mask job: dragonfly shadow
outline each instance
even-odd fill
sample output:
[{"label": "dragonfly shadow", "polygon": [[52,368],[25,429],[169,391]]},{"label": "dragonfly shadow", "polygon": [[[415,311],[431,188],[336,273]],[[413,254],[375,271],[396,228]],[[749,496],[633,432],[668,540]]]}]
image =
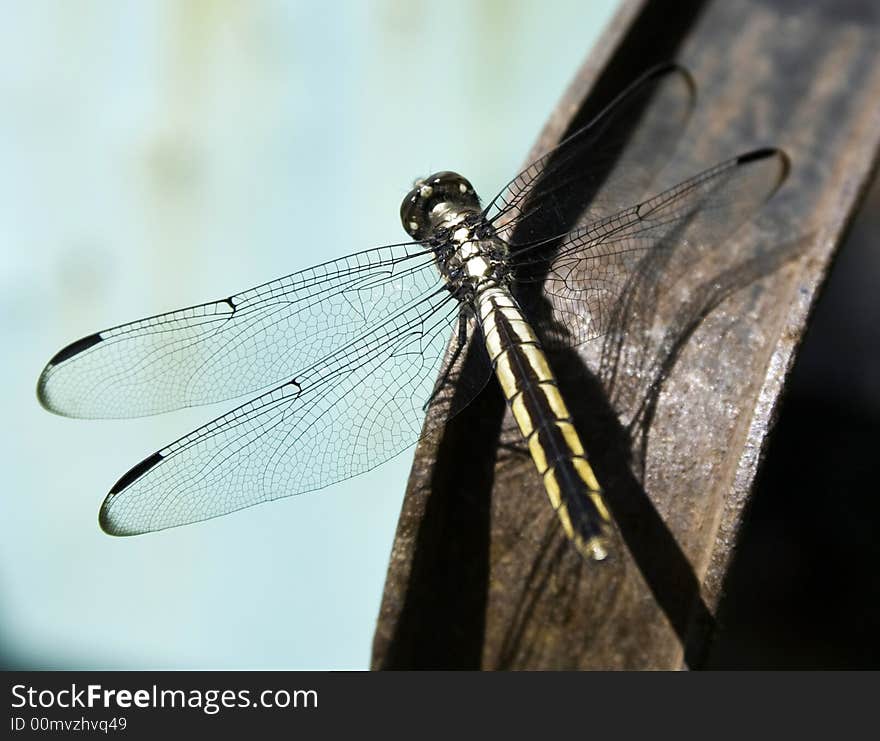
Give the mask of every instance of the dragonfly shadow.
[{"label": "dragonfly shadow", "polygon": [[[495,460],[506,403],[497,384],[493,379],[476,398],[446,424],[429,475],[413,477],[427,481],[423,515],[420,519],[403,605],[395,634],[383,660],[383,668],[475,669],[480,667],[485,624],[489,569],[490,503],[494,477]],[[477,342],[471,342],[461,372],[480,374],[485,366],[485,349]],[[461,393],[471,395],[467,388],[460,388]]]}]

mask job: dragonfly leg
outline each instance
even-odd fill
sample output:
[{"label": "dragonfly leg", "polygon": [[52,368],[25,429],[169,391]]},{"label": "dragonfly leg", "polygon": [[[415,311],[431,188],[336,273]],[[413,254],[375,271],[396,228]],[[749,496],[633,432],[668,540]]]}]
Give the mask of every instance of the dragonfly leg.
[{"label": "dragonfly leg", "polygon": [[453,370],[456,366],[463,351],[467,343],[468,336],[467,327],[468,320],[470,315],[467,309],[466,305],[462,305],[458,319],[458,329],[456,337],[456,345],[449,359],[429,398],[422,407],[425,412],[434,402],[442,390],[446,387],[450,380]]}]

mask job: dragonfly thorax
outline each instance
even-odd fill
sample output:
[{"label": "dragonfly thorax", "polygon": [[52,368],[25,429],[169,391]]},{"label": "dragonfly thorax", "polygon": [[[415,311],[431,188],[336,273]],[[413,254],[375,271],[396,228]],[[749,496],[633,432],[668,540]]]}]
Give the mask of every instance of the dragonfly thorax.
[{"label": "dragonfly thorax", "polygon": [[450,290],[464,300],[471,299],[484,287],[496,286],[506,281],[508,274],[508,251],[505,244],[497,238],[481,212],[479,199],[470,183],[458,173],[444,171],[416,181],[413,188],[404,199],[401,208],[401,218],[404,228],[413,238],[429,242],[436,255],[437,267]]},{"label": "dragonfly thorax", "polygon": [[435,248],[437,266],[450,291],[465,300],[472,300],[483,290],[510,282],[510,270],[508,262],[509,252],[506,244],[495,236],[479,215],[475,218],[465,217],[452,226]]}]

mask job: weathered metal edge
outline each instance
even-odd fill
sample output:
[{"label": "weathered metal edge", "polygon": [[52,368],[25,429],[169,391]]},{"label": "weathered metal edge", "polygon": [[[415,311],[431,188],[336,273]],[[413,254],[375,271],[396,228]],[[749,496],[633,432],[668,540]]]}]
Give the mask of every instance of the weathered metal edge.
[{"label": "weathered metal edge", "polygon": [[708,606],[715,609],[723,595],[724,580],[731,562],[736,555],[737,542],[745,510],[762,463],[783,395],[783,391],[796,359],[798,350],[804,338],[803,330],[810,318],[827,279],[830,267],[862,202],[880,165],[880,150],[876,147],[880,137],[880,104],[872,117],[866,122],[867,132],[859,139],[864,145],[851,151],[850,166],[841,170],[848,174],[841,177],[840,187],[828,190],[838,196],[832,210],[838,217],[811,237],[814,245],[807,250],[812,274],[821,276],[820,280],[802,286],[779,335],[780,340],[771,356],[746,437],[746,442],[734,478],[734,485],[727,499],[728,503],[717,526],[715,545],[706,564],[703,580],[703,594]]}]

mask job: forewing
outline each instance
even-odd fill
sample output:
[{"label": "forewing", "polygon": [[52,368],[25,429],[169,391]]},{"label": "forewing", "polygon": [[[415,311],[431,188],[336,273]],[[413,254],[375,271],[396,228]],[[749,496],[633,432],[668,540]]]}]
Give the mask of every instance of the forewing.
[{"label": "forewing", "polygon": [[[218,516],[256,504],[317,489],[374,468],[415,442],[423,431],[426,405],[439,405],[444,412],[454,413],[471,399],[489,378],[489,364],[468,379],[469,394],[452,393],[458,368],[447,374],[449,386],[437,388],[437,378],[451,333],[458,337],[459,303],[443,289],[388,318],[372,330],[292,376],[290,380],[169,445],[131,469],[114,486],[101,509],[100,525],[110,534],[129,535],[167,528]],[[445,416],[437,415],[439,425]]]},{"label": "forewing", "polygon": [[50,411],[70,417],[101,418],[136,417],[233,398],[249,392],[268,389],[289,379],[293,373],[357,339],[382,317],[390,316],[419,300],[439,284],[432,253],[417,243],[380,247],[322,264],[225,298],[121,325],[78,340],[55,355],[41,374],[38,384],[38,400]]}]

